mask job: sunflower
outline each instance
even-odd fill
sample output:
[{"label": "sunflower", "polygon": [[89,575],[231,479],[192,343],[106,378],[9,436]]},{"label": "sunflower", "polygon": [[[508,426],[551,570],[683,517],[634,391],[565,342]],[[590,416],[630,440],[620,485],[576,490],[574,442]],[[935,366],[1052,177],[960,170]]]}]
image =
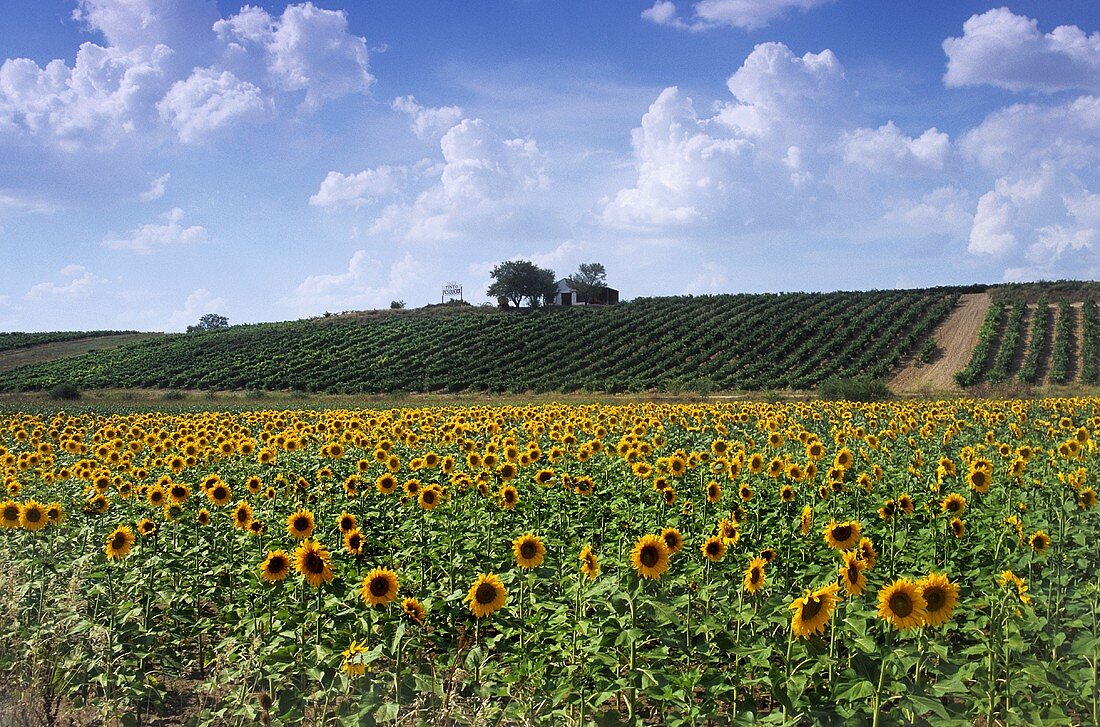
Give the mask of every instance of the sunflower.
[{"label": "sunflower", "polygon": [[715,535],[705,540],[700,549],[703,555],[712,562],[719,562],[724,557],[726,550],[726,542],[721,536]]},{"label": "sunflower", "polygon": [[357,529],[357,519],[354,514],[343,512],[337,519],[337,523],[339,530],[342,534],[346,534],[351,531]]},{"label": "sunflower", "polygon": [[758,474],[763,470],[765,462],[762,454],[758,453],[754,453],[749,458],[748,463],[749,469],[752,474]]},{"label": "sunflower", "polygon": [[155,522],[147,518],[146,518],[139,521],[136,525],[139,534],[143,537],[151,537],[157,533],[157,526]]},{"label": "sunflower", "polygon": [[196,515],[196,523],[202,526],[210,525],[209,524],[211,520],[211,514],[207,509],[203,508],[198,511]]},{"label": "sunflower", "polygon": [[149,503],[152,507],[158,507],[162,506],[167,496],[163,488],[158,485],[154,485],[146,490],[146,496]]},{"label": "sunflower", "polygon": [[763,557],[757,557],[750,562],[745,572],[744,579],[744,589],[750,594],[754,595],[760,591],[764,586],[766,577],[765,568],[768,561]]},{"label": "sunflower", "polygon": [[36,531],[41,529],[47,525],[49,521],[46,512],[45,506],[33,499],[23,504],[20,510],[19,522],[23,529],[29,531]]},{"label": "sunflower", "polygon": [[433,484],[422,489],[418,496],[418,503],[421,508],[427,511],[434,510],[438,505],[441,498],[442,492],[438,485]]},{"label": "sunflower", "polygon": [[721,500],[722,494],[722,489],[720,484],[714,480],[708,483],[706,491],[706,499],[708,503],[715,503]]},{"label": "sunflower", "polygon": [[376,489],[382,494],[387,495],[393,494],[396,490],[398,486],[398,479],[391,473],[383,473],[376,479],[375,484]]},{"label": "sunflower", "polygon": [[119,525],[107,536],[105,547],[106,558],[118,560],[123,559],[129,554],[131,548],[135,541],[135,537],[131,529],[127,526]]},{"label": "sunflower", "polygon": [[503,607],[507,599],[507,591],[497,575],[491,573],[479,575],[472,585],[466,597],[470,610],[476,618],[482,618],[489,615]]},{"label": "sunflower", "polygon": [[970,488],[980,494],[984,494],[988,492],[992,481],[989,472],[984,469],[971,468],[967,481]]},{"label": "sunflower", "polygon": [[1029,604],[1031,600],[1031,596],[1027,593],[1029,589],[1023,579],[1010,570],[1005,570],[1000,575],[998,579],[999,584],[1006,587],[1012,585],[1018,598],[1022,604]]},{"label": "sunflower", "polygon": [[399,587],[398,578],[393,570],[377,567],[368,573],[362,582],[360,590],[361,599],[373,606],[385,606],[397,597]]},{"label": "sunflower", "polygon": [[955,517],[950,522],[950,527],[952,532],[956,539],[960,539],[964,536],[966,529],[965,523],[959,518]]},{"label": "sunflower", "polygon": [[590,580],[595,580],[600,571],[600,565],[597,557],[590,545],[586,545],[581,551],[579,559],[581,563],[580,570]]},{"label": "sunflower", "polygon": [[173,483],[168,486],[167,494],[169,501],[175,504],[182,504],[186,502],[190,495],[190,489],[186,484],[180,483]]},{"label": "sunflower", "polygon": [[928,626],[940,626],[950,618],[952,610],[958,603],[959,585],[952,583],[944,574],[930,573],[917,584],[926,603],[926,614],[923,623]]},{"label": "sunflower", "polygon": [[366,673],[366,664],[361,660],[360,655],[369,652],[365,642],[361,644],[354,639],[345,650],[341,654],[343,658],[341,668],[349,677],[354,678],[361,676]]},{"label": "sunflower", "polygon": [[864,570],[872,570],[876,564],[878,555],[871,540],[864,536],[857,547],[859,551],[859,556],[864,563]]},{"label": "sunflower", "polygon": [[249,524],[249,531],[252,535],[257,536],[264,534],[266,527],[264,523],[257,519],[252,519]]},{"label": "sunflower", "polygon": [[670,556],[675,554],[684,548],[684,540],[680,531],[676,528],[666,528],[661,531],[661,536],[664,540]]},{"label": "sunflower", "polygon": [[344,546],[348,553],[355,556],[361,555],[363,551],[364,539],[361,532],[358,528],[354,528],[344,534]]},{"label": "sunflower", "polygon": [[776,549],[771,547],[766,547],[760,551],[760,557],[764,559],[765,563],[770,564],[774,563],[778,556]]},{"label": "sunflower", "polygon": [[962,515],[966,508],[966,501],[964,497],[957,493],[951,493],[941,500],[940,506],[943,512],[956,516]]},{"label": "sunflower", "polygon": [[895,501],[893,499],[889,499],[884,502],[883,506],[878,509],[878,514],[881,520],[892,520],[896,512],[897,508]]},{"label": "sunflower", "polygon": [[323,583],[327,583],[333,580],[334,576],[331,566],[329,552],[321,543],[306,539],[299,545],[294,554],[296,568],[311,587],[318,587]]},{"label": "sunflower", "polygon": [[230,488],[223,483],[219,482],[205,492],[207,497],[214,505],[223,506],[229,503],[232,498],[232,494]]},{"label": "sunflower", "polygon": [[252,508],[249,502],[243,500],[238,502],[233,514],[233,521],[234,527],[241,529],[248,529],[253,521],[253,513]]},{"label": "sunflower", "polygon": [[1097,504],[1097,492],[1091,487],[1086,487],[1079,492],[1078,497],[1078,506],[1082,509],[1088,510]]},{"label": "sunflower", "polygon": [[21,519],[21,508],[19,504],[11,500],[7,500],[0,504],[0,526],[7,528],[16,528],[20,527]]},{"label": "sunflower", "polygon": [[542,540],[531,533],[527,533],[513,540],[513,552],[517,563],[521,568],[528,569],[536,568],[543,563],[546,550]]},{"label": "sunflower", "polygon": [[1051,545],[1051,539],[1043,530],[1038,530],[1030,536],[1028,540],[1029,544],[1034,551],[1041,554]]},{"label": "sunflower", "polygon": [[791,626],[793,633],[800,638],[806,638],[813,634],[823,632],[840,598],[836,595],[839,588],[836,582],[808,593],[803,597],[795,600],[788,608],[794,612],[792,617]]},{"label": "sunflower", "polygon": [[849,550],[842,553],[843,561],[838,571],[847,596],[860,596],[866,588],[866,579],[863,573],[866,561],[860,560],[860,550]]},{"label": "sunflower", "polygon": [[908,493],[904,493],[897,498],[897,507],[906,515],[913,515],[915,508],[914,502]]},{"label": "sunflower", "polygon": [[517,489],[511,485],[505,485],[500,491],[502,506],[506,509],[511,509],[515,507],[519,500],[519,494]]},{"label": "sunflower", "polygon": [[53,525],[60,524],[65,518],[65,513],[62,505],[58,502],[53,502],[46,506],[46,513],[49,524]]},{"label": "sunflower", "polygon": [[427,616],[425,608],[419,600],[411,597],[407,597],[402,601],[401,606],[403,614],[407,618],[413,623],[419,626],[425,626]]},{"label": "sunflower", "polygon": [[859,521],[852,521],[840,522],[832,521],[823,531],[826,543],[831,548],[839,550],[849,549],[858,543],[861,537],[861,527]]},{"label": "sunflower", "polygon": [[286,528],[288,534],[296,539],[303,539],[308,538],[313,534],[315,526],[314,515],[308,510],[304,509],[300,509],[288,516]]},{"label": "sunflower", "polygon": [[905,578],[899,578],[878,591],[878,616],[882,619],[888,621],[897,629],[901,630],[919,627],[923,624],[927,614],[927,604],[921,593],[921,588],[919,584]]},{"label": "sunflower", "polygon": [[789,485],[783,485],[780,490],[779,494],[781,502],[787,504],[793,502],[796,496],[795,490]]},{"label": "sunflower", "polygon": [[813,526],[813,507],[809,505],[805,505],[802,510],[800,520],[800,530],[803,537],[808,536]]},{"label": "sunflower", "polygon": [[291,558],[284,550],[276,550],[270,551],[265,559],[259,566],[261,578],[267,582],[272,583],[283,580],[289,573],[291,568]]},{"label": "sunflower", "polygon": [[631,564],[641,578],[658,579],[667,570],[669,561],[669,551],[664,539],[657,535],[647,534],[640,537],[631,551]]}]

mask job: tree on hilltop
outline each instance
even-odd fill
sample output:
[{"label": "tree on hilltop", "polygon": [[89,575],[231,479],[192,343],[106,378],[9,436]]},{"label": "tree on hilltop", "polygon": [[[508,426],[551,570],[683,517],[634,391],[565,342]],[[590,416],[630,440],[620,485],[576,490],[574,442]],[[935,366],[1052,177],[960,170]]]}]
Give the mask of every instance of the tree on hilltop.
[{"label": "tree on hilltop", "polygon": [[197,325],[187,326],[187,333],[224,329],[229,327],[228,317],[213,313],[209,313],[202,316]]},{"label": "tree on hilltop", "polygon": [[581,263],[578,272],[567,278],[568,285],[577,292],[578,302],[589,303],[596,289],[606,287],[606,271],[603,263]]},{"label": "tree on hilltop", "polygon": [[537,307],[544,301],[552,300],[555,293],[555,274],[552,270],[540,268],[528,260],[503,261],[490,272],[494,280],[486,292],[490,296],[507,299],[517,308],[525,297],[531,307]]}]

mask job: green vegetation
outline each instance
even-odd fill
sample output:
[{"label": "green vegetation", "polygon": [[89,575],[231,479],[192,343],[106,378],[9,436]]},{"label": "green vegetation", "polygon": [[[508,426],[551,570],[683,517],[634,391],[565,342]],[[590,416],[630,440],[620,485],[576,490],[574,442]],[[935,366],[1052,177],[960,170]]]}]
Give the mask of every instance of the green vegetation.
[{"label": "green vegetation", "polygon": [[1038,378],[1038,368],[1042,351],[1045,343],[1049,313],[1049,303],[1045,297],[1039,301],[1032,321],[1030,345],[1023,365],[1020,372],[1020,379],[1027,383],[1035,383]]},{"label": "green vegetation", "polygon": [[1097,362],[1099,342],[1097,332],[1097,306],[1095,300],[1090,299],[1085,301],[1082,309],[1083,323],[1082,358],[1082,383],[1091,384],[1100,383],[1100,377]]},{"label": "green vegetation", "polygon": [[43,332],[34,333],[20,332],[8,332],[0,333],[0,351],[7,351],[45,344],[75,340],[138,333],[134,331],[123,331],[99,330],[97,331]]},{"label": "green vegetation", "polygon": [[886,383],[881,380],[862,377],[851,378],[851,379],[832,376],[824,381],[817,389],[818,394],[823,400],[861,402],[881,401],[891,398],[891,392]]},{"label": "green vegetation", "polygon": [[1059,305],[1059,313],[1055,334],[1055,341],[1053,346],[1050,379],[1051,383],[1058,384],[1065,384],[1069,373],[1068,369],[1069,365],[1070,351],[1073,341],[1073,311],[1068,302],[1063,301]]},{"label": "green vegetation", "polygon": [[985,369],[991,347],[997,337],[999,323],[1005,311],[1005,305],[1000,302],[994,302],[990,307],[980,329],[979,338],[968,364],[963,370],[956,374],[956,380],[959,385],[964,387],[973,385],[980,380]]},{"label": "green vegetation", "polygon": [[169,335],[108,351],[23,367],[0,374],[0,390],[46,390],[62,382],[83,388],[258,389],[343,393],[380,393],[400,391],[640,391],[682,386],[687,382],[702,382],[709,389],[810,389],[831,376],[883,378],[906,356],[915,353],[958,300],[955,289],[703,296],[644,298],[616,306],[520,312],[458,307],[445,316],[407,311],[374,315],[357,322],[338,319],[234,327],[197,336]]},{"label": "green vegetation", "polygon": [[995,357],[993,366],[988,375],[988,381],[992,384],[998,384],[1007,381],[1009,377],[1009,368],[1016,354],[1024,324],[1024,313],[1027,306],[1023,303],[1019,301],[1014,303],[1005,328],[1005,333],[1000,346]]}]

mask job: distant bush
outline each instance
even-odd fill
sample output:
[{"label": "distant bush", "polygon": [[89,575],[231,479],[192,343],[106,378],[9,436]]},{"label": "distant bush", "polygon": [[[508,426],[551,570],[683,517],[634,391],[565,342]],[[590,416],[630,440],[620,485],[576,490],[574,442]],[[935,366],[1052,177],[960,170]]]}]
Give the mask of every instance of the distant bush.
[{"label": "distant bush", "polygon": [[81,398],[81,391],[74,385],[69,383],[65,383],[52,387],[48,393],[49,397],[53,400],[77,400]]},{"label": "distant bush", "polygon": [[264,399],[266,396],[266,391],[259,389],[251,389],[246,392],[245,397],[246,399],[255,400]]},{"label": "distant bush", "polygon": [[828,378],[819,385],[817,392],[820,398],[827,400],[843,400],[861,402],[883,401],[891,397],[892,393],[883,380],[862,377],[848,378],[834,376]]},{"label": "distant bush", "polygon": [[163,394],[162,399],[166,401],[178,401],[182,400],[187,396],[184,392],[172,390],[173,391],[168,391]]}]

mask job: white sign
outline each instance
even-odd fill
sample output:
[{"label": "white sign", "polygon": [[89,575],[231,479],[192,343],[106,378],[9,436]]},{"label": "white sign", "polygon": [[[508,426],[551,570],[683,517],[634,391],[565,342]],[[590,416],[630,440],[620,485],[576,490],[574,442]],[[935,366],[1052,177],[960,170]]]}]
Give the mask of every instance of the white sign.
[{"label": "white sign", "polygon": [[443,296],[462,297],[462,286],[457,283],[452,282],[444,285],[442,290]]}]

